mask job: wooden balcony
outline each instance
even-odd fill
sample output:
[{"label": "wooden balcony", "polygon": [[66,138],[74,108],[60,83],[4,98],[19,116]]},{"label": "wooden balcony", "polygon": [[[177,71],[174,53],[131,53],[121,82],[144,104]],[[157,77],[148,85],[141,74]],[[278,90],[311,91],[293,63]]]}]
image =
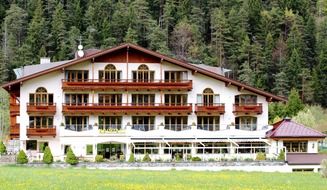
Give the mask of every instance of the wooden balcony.
[{"label": "wooden balcony", "polygon": [[20,115],[20,105],[15,103],[10,103],[10,115],[12,116],[16,116]]},{"label": "wooden balcony", "polygon": [[48,126],[48,128],[34,127],[28,127],[27,130],[26,135],[27,133],[27,137],[55,137],[56,135],[56,127],[54,126]]},{"label": "wooden balcony", "polygon": [[262,103],[259,103],[255,104],[234,104],[233,111],[234,114],[262,114]]},{"label": "wooden balcony", "polygon": [[138,115],[138,114],[153,115],[187,115],[192,113],[192,104],[179,105],[159,104],[156,103],[144,105],[137,105],[128,103],[118,104],[103,104],[89,103],[87,104],[78,105],[74,104],[63,104],[63,114],[67,115],[86,114],[93,114],[116,115],[129,115],[133,114]]},{"label": "wooden balcony", "polygon": [[11,125],[10,128],[9,132],[10,136],[10,140],[11,139],[19,138],[20,132],[20,124],[13,124],[15,125]]},{"label": "wooden balcony", "polygon": [[192,90],[192,80],[169,81],[161,80],[142,81],[122,79],[120,80],[106,80],[88,79],[90,80],[78,81],[72,81],[62,80],[62,89],[72,91],[88,91],[92,90],[97,91],[127,91],[131,90],[136,91],[161,91],[159,90],[168,91],[188,91]]},{"label": "wooden balcony", "polygon": [[50,116],[55,115],[56,111],[56,103],[27,103],[27,113],[30,115],[48,115]]},{"label": "wooden balcony", "polygon": [[202,115],[220,115],[225,113],[225,105],[222,103],[215,103],[211,104],[195,104],[195,112],[196,114],[201,116]]}]

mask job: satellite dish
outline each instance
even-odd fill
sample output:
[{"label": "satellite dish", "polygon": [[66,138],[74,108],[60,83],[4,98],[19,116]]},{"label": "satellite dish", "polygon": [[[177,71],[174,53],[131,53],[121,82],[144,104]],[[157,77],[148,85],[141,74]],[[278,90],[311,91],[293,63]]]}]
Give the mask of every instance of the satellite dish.
[{"label": "satellite dish", "polygon": [[82,50],[78,50],[77,53],[79,57],[83,57],[84,55],[84,51]]}]

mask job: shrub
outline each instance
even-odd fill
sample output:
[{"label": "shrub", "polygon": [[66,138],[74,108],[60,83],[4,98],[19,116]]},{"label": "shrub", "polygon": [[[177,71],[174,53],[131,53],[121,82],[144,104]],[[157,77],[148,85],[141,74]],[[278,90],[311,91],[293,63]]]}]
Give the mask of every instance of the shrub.
[{"label": "shrub", "polygon": [[285,161],[285,154],[284,150],[281,150],[278,156],[277,160],[284,161]]},{"label": "shrub", "polygon": [[103,155],[96,155],[95,160],[95,162],[103,162],[104,160]]},{"label": "shrub", "polygon": [[323,177],[327,178],[327,159],[323,159],[325,160],[322,160],[321,165],[321,173],[322,177]]},{"label": "shrub", "polygon": [[4,154],[8,151],[6,151],[6,147],[2,141],[0,143],[0,154]]},{"label": "shrub", "polygon": [[66,163],[73,165],[76,165],[78,162],[78,160],[71,148],[69,146],[68,151],[66,157]]},{"label": "shrub", "polygon": [[53,156],[49,147],[50,146],[47,146],[44,151],[43,160],[44,163],[49,164],[53,163]]},{"label": "shrub", "polygon": [[266,160],[266,154],[262,152],[258,152],[256,155],[256,160],[260,161],[261,160]]},{"label": "shrub", "polygon": [[201,161],[201,158],[196,156],[197,157],[192,157],[191,161],[192,160],[193,161]]},{"label": "shrub", "polygon": [[20,164],[24,164],[28,163],[28,159],[26,153],[22,150],[20,150],[17,156],[17,163]]},{"label": "shrub", "polygon": [[146,153],[142,160],[144,162],[151,162],[151,159],[148,153]]},{"label": "shrub", "polygon": [[133,153],[131,153],[129,158],[128,162],[133,163],[131,162],[135,162],[135,158]]},{"label": "shrub", "polygon": [[175,156],[175,160],[176,162],[180,162],[182,159],[180,155],[180,154],[177,153]]}]

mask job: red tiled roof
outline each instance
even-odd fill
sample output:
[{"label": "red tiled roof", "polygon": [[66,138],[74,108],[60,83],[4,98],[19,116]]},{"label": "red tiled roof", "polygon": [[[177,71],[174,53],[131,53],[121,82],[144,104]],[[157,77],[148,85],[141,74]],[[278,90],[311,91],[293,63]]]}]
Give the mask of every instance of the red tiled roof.
[{"label": "red tiled roof", "polygon": [[323,154],[309,153],[288,153],[286,157],[288,165],[319,165],[323,159],[327,159],[327,154]]},{"label": "red tiled roof", "polygon": [[283,120],[278,122],[274,124],[274,126],[272,130],[267,132],[267,138],[296,138],[300,137],[313,138],[324,138],[327,136],[326,135],[322,133],[311,128],[309,128],[290,120],[291,119],[285,119]]}]

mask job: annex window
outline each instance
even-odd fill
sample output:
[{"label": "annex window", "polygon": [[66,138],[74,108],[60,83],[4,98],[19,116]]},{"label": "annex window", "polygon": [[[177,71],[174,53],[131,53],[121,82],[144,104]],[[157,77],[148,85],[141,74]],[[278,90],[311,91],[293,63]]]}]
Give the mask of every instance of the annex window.
[{"label": "annex window", "polygon": [[197,119],[197,129],[212,131],[218,131],[219,129],[219,123],[220,117],[218,116],[198,116]]},{"label": "annex window", "polygon": [[168,105],[186,105],[187,103],[187,94],[165,94],[165,104]]},{"label": "annex window", "polygon": [[29,128],[53,128],[53,117],[51,116],[30,116],[29,119]]},{"label": "annex window", "polygon": [[239,142],[238,144],[237,153],[244,153],[251,154],[261,152],[265,153],[266,151],[266,147],[265,149],[266,143],[262,142]]},{"label": "annex window", "polygon": [[159,152],[159,144],[157,143],[153,143],[145,142],[143,143],[135,143],[135,148],[133,147],[135,154],[146,154],[144,153],[153,154],[158,154]]},{"label": "annex window", "polygon": [[187,125],[187,116],[165,116],[165,129],[170,130],[176,131],[180,131],[189,129],[189,127]]},{"label": "annex window", "polygon": [[144,65],[140,65],[136,71],[132,71],[133,81],[138,82],[149,82],[154,81],[154,71],[150,71],[148,67],[149,66],[142,64]]},{"label": "annex window", "polygon": [[113,64],[109,64],[103,69],[105,70],[100,70],[99,73],[99,80],[100,82],[111,81],[109,82],[119,81],[121,78],[121,71],[118,71],[114,65]]},{"label": "annex window", "polygon": [[46,89],[44,87],[40,87],[34,92],[36,93],[31,93],[29,96],[29,101],[30,105],[53,105],[53,95],[52,93],[48,93]]},{"label": "annex window", "polygon": [[288,153],[289,152],[307,152],[308,142],[306,141],[285,141],[284,140],[283,144],[286,148]]},{"label": "annex window", "polygon": [[108,130],[112,129],[113,130],[120,130],[121,128],[122,121],[122,117],[120,116],[99,116],[98,120],[99,122],[99,129]]},{"label": "annex window", "polygon": [[155,94],[132,94],[132,105],[154,105],[155,101]]},{"label": "annex window", "polygon": [[65,102],[66,104],[75,105],[86,105],[88,104],[88,100],[89,96],[88,94],[65,94]]},{"label": "annex window", "polygon": [[165,71],[164,74],[164,78],[166,82],[179,82],[185,80],[187,80],[187,71]]},{"label": "annex window", "polygon": [[83,82],[88,81],[89,77],[88,72],[87,70],[66,70],[65,73],[65,79],[69,82]]},{"label": "annex window", "polygon": [[133,126],[132,124],[132,129],[143,131],[147,131],[154,130],[155,117],[153,116],[132,116],[132,120]]},{"label": "annex window", "polygon": [[256,95],[246,94],[243,94],[235,96],[235,104],[246,105],[256,105],[257,103],[257,97]]},{"label": "annex window", "polygon": [[27,140],[26,143],[26,150],[37,150],[37,141],[35,140]]},{"label": "annex window", "polygon": [[122,101],[122,94],[99,94],[99,104],[102,105],[121,105]]},{"label": "annex window", "polygon": [[235,128],[238,129],[242,130],[253,131],[257,130],[257,119],[256,117],[246,116],[239,116],[241,117],[236,117],[235,120]]},{"label": "annex window", "polygon": [[197,143],[196,148],[197,146],[197,154],[204,154],[202,153],[209,154],[225,154],[229,152],[228,146],[229,148],[229,143],[221,142],[204,142],[201,144],[202,143]]}]

